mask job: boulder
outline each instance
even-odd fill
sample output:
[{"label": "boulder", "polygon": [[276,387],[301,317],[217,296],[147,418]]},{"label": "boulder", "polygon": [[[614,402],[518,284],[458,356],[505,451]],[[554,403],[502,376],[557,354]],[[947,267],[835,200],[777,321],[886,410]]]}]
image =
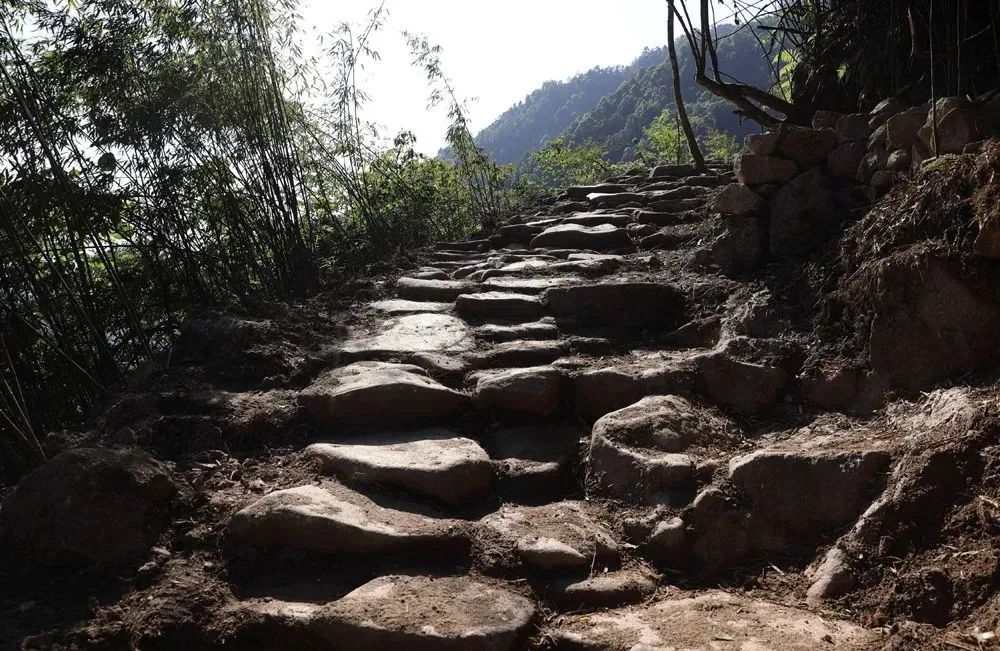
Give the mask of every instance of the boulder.
[{"label": "boulder", "polygon": [[775,152],[779,135],[777,131],[754,134],[748,134],[744,140],[744,151],[749,154],[760,156],[769,156]]},{"label": "boulder", "polygon": [[780,157],[769,155],[742,154],[735,157],[734,166],[737,180],[742,184],[752,187],[773,183],[782,184],[794,178],[798,172],[798,168],[794,162]]},{"label": "boulder", "polygon": [[60,453],[23,478],[4,500],[0,514],[0,542],[6,552],[15,552],[21,566],[77,567],[92,564],[116,565],[137,559],[148,553],[169,521],[169,513],[178,493],[175,477],[167,466],[140,450],[114,450],[99,448],[77,448]]},{"label": "boulder", "polygon": [[859,114],[850,114],[842,116],[836,123],[835,128],[836,142],[839,144],[862,141],[866,143],[872,131],[869,125],[870,119],[870,115],[861,113]]},{"label": "boulder", "polygon": [[628,327],[639,327],[681,325],[686,307],[686,296],[671,285],[643,282],[626,281],[550,288],[544,292],[544,298],[550,313],[558,317],[574,317],[580,320],[602,325]]},{"label": "boulder", "polygon": [[445,555],[458,553],[460,557],[468,553],[469,541],[464,522],[434,518],[407,510],[398,510],[377,504],[367,497],[342,486],[323,487],[309,485],[273,492],[234,514],[228,527],[229,536],[236,542],[263,548],[280,547],[313,552],[363,555],[381,559],[387,553],[430,553]]},{"label": "boulder", "polygon": [[321,423],[342,423],[352,425],[390,424],[416,421],[447,416],[461,409],[467,402],[467,396],[442,385],[430,378],[422,368],[412,365],[377,362],[359,362],[324,373],[299,394],[299,403],[314,420]]},{"label": "boulder", "polygon": [[889,118],[886,124],[886,142],[882,144],[887,150],[910,149],[917,140],[919,131],[927,121],[927,111],[921,108],[916,108],[899,113]]},{"label": "boulder", "polygon": [[989,132],[979,115],[972,109],[960,107],[951,109],[946,112],[939,111],[938,116],[937,136],[939,148],[935,149],[934,142],[933,117],[929,115],[926,123],[918,132],[919,138],[930,151],[939,154],[961,154],[967,144],[980,140],[988,136]]},{"label": "boulder", "polygon": [[[845,115],[835,111],[823,110],[819,110],[815,112],[811,122],[812,128],[817,130],[827,128],[835,128],[838,122]],[[866,115],[865,120],[866,126],[869,118]]]},{"label": "boulder", "polygon": [[322,607],[306,620],[306,627],[328,641],[331,647],[348,651],[372,651],[376,649],[405,649],[417,651],[489,649],[499,651],[512,651],[525,647],[535,613],[535,606],[530,599],[504,589],[476,581],[468,577],[386,576],[368,582],[340,599]]},{"label": "boulder", "polygon": [[879,147],[883,149],[887,149],[888,137],[887,138],[888,128],[886,124],[883,124],[872,132],[872,134],[868,140],[867,146],[869,150]]},{"label": "boulder", "polygon": [[484,375],[478,380],[475,391],[475,401],[483,407],[542,416],[552,416],[559,410],[561,374],[557,369],[547,366],[514,369]]},{"label": "boulder", "polygon": [[445,430],[424,430],[412,432],[380,434],[366,437],[350,444],[321,443],[310,445],[305,454],[320,459],[325,470],[353,482],[379,484],[398,487],[456,505],[462,505],[478,501],[488,494],[493,478],[493,469],[488,454],[474,441]]},{"label": "boulder", "polygon": [[744,185],[738,184],[729,184],[709,202],[709,209],[714,212],[733,217],[759,217],[766,213],[767,203],[762,197]]},{"label": "boulder", "polygon": [[888,163],[888,154],[885,149],[877,147],[869,150],[860,163],[855,177],[858,182],[866,184],[870,182],[872,176],[878,171],[885,170]]},{"label": "boulder", "polygon": [[868,152],[868,148],[864,142],[846,142],[835,148],[827,157],[827,168],[832,177],[848,180],[854,180],[857,174],[858,167]]},{"label": "boulder", "polygon": [[869,125],[873,130],[885,124],[893,116],[907,109],[905,104],[900,100],[896,98],[889,98],[882,101],[869,112],[870,120]]},{"label": "boulder", "polygon": [[830,129],[811,129],[794,126],[786,123],[779,126],[776,154],[793,162],[803,169],[811,167],[823,162],[836,143],[836,137],[834,131]]},{"label": "boulder", "polygon": [[630,246],[631,243],[626,229],[607,224],[590,227],[574,224],[567,224],[549,227],[532,239],[530,245],[532,249],[543,247],[603,250]]},{"label": "boulder", "polygon": [[781,189],[771,202],[769,230],[769,249],[771,254],[780,257],[795,257],[809,252],[826,241],[840,230],[841,223],[848,218],[847,211],[838,203],[833,182],[828,174],[820,168],[814,168],[801,174]]},{"label": "boulder", "polygon": [[724,217],[716,223],[715,236],[711,244],[711,259],[725,274],[737,274],[759,268],[767,258],[767,221],[761,218],[751,217]]},{"label": "boulder", "polygon": [[910,149],[900,149],[890,153],[887,162],[887,170],[891,172],[900,172],[909,170],[911,163],[911,153]]},{"label": "boulder", "polygon": [[512,319],[535,319],[542,315],[543,309],[542,301],[535,295],[511,293],[499,291],[490,291],[472,294],[464,294],[457,297],[455,304],[456,311],[463,316]]}]

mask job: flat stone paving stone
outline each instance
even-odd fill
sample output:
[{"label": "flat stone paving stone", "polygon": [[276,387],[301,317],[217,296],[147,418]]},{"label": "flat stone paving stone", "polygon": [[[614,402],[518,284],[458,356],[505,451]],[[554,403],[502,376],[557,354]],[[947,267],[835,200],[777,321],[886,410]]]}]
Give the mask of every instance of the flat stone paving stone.
[{"label": "flat stone paving stone", "polygon": [[491,291],[473,294],[466,294],[459,296],[456,300],[455,306],[458,313],[467,316],[502,318],[525,318],[529,319],[538,318],[542,314],[544,307],[541,300],[538,296],[497,291]]},{"label": "flat stone paving stone", "polygon": [[599,507],[590,503],[577,501],[565,501],[539,506],[506,506],[480,520],[476,528],[480,548],[488,549],[497,554],[495,561],[505,565],[512,556],[526,564],[542,570],[568,569],[587,570],[595,563],[613,563],[618,560],[620,547],[612,532],[600,523],[607,520],[606,514],[593,512]]},{"label": "flat stone paving stone", "polygon": [[310,485],[272,492],[232,516],[228,529],[229,535],[238,542],[265,548],[282,547],[322,553],[347,553],[365,555],[423,552],[459,553],[468,547],[468,534],[466,524],[460,520],[439,519],[418,513],[390,508],[377,504],[367,497],[345,487],[332,484],[324,487]]},{"label": "flat stone paving stone", "polygon": [[358,362],[347,366],[334,369],[322,375],[299,394],[299,403],[314,420],[320,423],[342,423],[354,425],[394,424],[448,416],[463,408],[468,403],[468,397],[431,379],[422,368],[413,365],[378,362]]},{"label": "flat stone paving stone", "polygon": [[524,294],[538,294],[551,287],[567,285],[583,282],[580,278],[572,276],[532,278],[521,278],[498,276],[485,280],[482,284],[483,291],[506,291]]},{"label": "flat stone paving stone", "polygon": [[[350,357],[371,356],[385,356],[424,352],[455,353],[465,352],[474,349],[476,345],[471,329],[465,321],[455,316],[433,313],[425,314],[421,313],[403,316],[389,320],[383,323],[379,332],[371,336],[357,338],[344,344],[342,351]],[[427,303],[431,305],[442,305],[439,303]]]},{"label": "flat stone paving stone", "polygon": [[518,340],[539,340],[556,339],[559,335],[559,330],[554,321],[548,320],[522,323],[513,325],[504,325],[490,324],[479,327],[474,330],[475,336],[492,341],[503,342]]},{"label": "flat stone paving stone", "polygon": [[494,474],[490,458],[477,442],[446,430],[434,429],[402,433],[392,433],[369,436],[350,444],[320,443],[307,446],[306,453],[321,460],[324,469],[350,481],[396,486],[455,505],[470,504],[483,498],[489,493]]},{"label": "flat stone paving stone", "polygon": [[452,303],[440,302],[414,301],[402,299],[388,299],[371,303],[371,307],[377,311],[383,312],[391,316],[396,316],[423,313],[442,313],[447,312],[452,309]]},{"label": "flat stone paving stone", "polygon": [[533,248],[544,247],[571,248],[603,250],[630,246],[631,242],[626,229],[607,224],[589,227],[576,224],[567,224],[550,227],[532,239],[530,246]]},{"label": "flat stone paving stone", "polygon": [[443,302],[452,301],[460,295],[472,291],[472,286],[465,282],[450,280],[432,280],[409,278],[404,277],[397,280],[396,289],[399,298],[421,301],[434,301]]},{"label": "flat stone paving stone", "polygon": [[546,592],[561,608],[571,610],[601,608],[611,608],[638,603],[644,600],[654,593],[658,586],[658,578],[654,573],[638,569],[626,569],[598,574],[586,578],[565,578],[554,581],[547,586]]},{"label": "flat stone paving stone", "polygon": [[560,404],[560,393],[563,375],[556,369],[550,366],[522,368],[484,374],[478,379],[475,390],[475,401],[482,407],[514,412],[528,413],[540,416],[551,416],[558,412]]},{"label": "flat stone paving stone", "polygon": [[815,613],[718,591],[711,591],[697,596],[666,599],[645,607],[639,606],[583,615],[566,615],[544,632],[558,647],[629,651],[641,649],[680,649],[695,651],[714,651],[724,649],[764,651],[814,651],[821,648],[855,651],[872,648],[881,638],[880,634],[847,622],[826,619]]},{"label": "flat stone paving stone", "polygon": [[318,610],[309,618],[307,626],[338,648],[347,651],[374,651],[379,649],[465,651],[483,650],[502,651],[525,648],[536,612],[535,603],[521,595],[465,577],[387,576],[370,581],[338,600]]}]

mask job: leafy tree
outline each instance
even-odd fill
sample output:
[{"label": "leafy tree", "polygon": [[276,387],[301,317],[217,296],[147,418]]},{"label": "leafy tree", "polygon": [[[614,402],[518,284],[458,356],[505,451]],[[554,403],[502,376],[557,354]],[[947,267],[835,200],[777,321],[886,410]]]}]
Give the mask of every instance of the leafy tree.
[{"label": "leafy tree", "polygon": [[561,139],[557,139],[547,144],[543,149],[531,155],[535,171],[533,178],[541,189],[548,191],[573,185],[592,184],[614,173],[614,166],[607,162],[605,149],[595,143],[587,143],[575,146],[569,146]]}]

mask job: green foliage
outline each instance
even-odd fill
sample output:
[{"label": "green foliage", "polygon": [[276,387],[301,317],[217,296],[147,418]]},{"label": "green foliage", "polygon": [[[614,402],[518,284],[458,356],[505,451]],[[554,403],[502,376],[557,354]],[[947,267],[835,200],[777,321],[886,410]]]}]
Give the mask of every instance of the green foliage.
[{"label": "green foliage", "polygon": [[728,133],[713,129],[709,129],[706,135],[702,141],[703,149],[708,152],[709,158],[720,161],[731,161],[739,149],[736,139]]},{"label": "green foliage", "polygon": [[[649,166],[662,162],[682,163],[688,160],[689,154],[688,146],[679,122],[669,109],[665,109],[652,122],[643,133],[642,139],[636,147],[636,151],[642,161]],[[696,120],[692,118],[692,126],[696,126]]]},{"label": "green foliage", "polygon": [[591,184],[599,181],[613,173],[614,167],[606,161],[606,153],[604,148],[594,143],[587,143],[575,146],[569,146],[561,139],[557,139],[547,144],[543,149],[530,155],[535,166],[532,181],[544,192],[575,185]]},{"label": "green foliage", "polygon": [[506,170],[473,144],[462,110],[432,47],[423,50],[429,78],[451,103],[452,126],[448,136],[459,155],[455,165],[418,154],[408,133],[387,143],[363,116],[366,94],[357,85],[357,71],[379,55],[370,46],[371,36],[384,25],[384,10],[377,9],[359,33],[344,25],[333,34],[322,64],[303,58],[294,0],[196,0],[182,4],[131,0],[93,0],[83,3],[7,2],[0,23],[0,256],[0,482],[43,460],[43,432],[76,424],[93,403],[118,389],[131,370],[170,346],[185,315],[197,304],[226,305],[254,297],[297,298],[375,261],[440,239],[461,237],[495,221],[510,201]]}]

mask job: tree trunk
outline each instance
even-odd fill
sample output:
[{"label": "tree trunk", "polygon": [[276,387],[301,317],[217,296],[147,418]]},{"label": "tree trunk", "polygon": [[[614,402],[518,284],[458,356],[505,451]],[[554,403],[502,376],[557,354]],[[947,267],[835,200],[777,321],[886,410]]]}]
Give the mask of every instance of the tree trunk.
[{"label": "tree trunk", "polygon": [[695,169],[703,172],[706,168],[705,160],[697,141],[689,120],[682,95],[678,61],[674,39],[674,23],[676,16],[674,0],[667,0],[669,9],[668,16],[668,48],[672,74],[674,98],[678,116],[686,137],[691,155],[694,161]]}]

